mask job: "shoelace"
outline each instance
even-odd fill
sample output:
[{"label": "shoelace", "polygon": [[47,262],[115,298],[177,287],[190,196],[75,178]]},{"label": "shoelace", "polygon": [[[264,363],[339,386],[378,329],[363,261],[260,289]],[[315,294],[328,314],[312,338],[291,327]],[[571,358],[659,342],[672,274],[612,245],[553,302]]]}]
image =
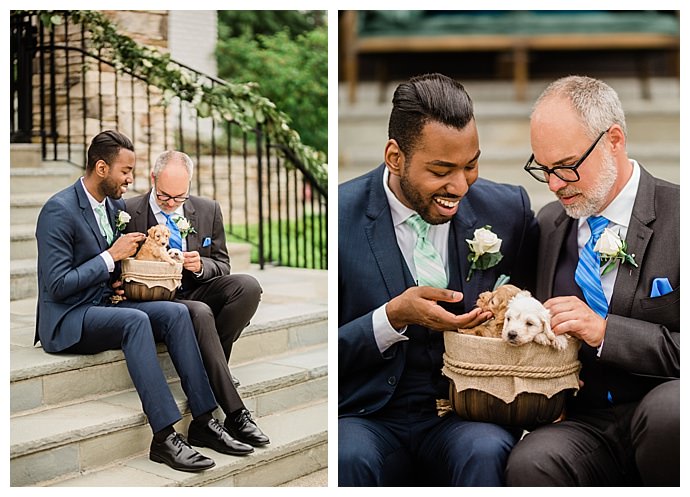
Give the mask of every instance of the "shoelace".
[{"label": "shoelace", "polygon": [[191,449],[192,448],[190,444],[183,438],[181,434],[177,433],[176,432],[173,438],[173,446],[177,447],[178,449],[178,453],[186,447],[190,448]]}]

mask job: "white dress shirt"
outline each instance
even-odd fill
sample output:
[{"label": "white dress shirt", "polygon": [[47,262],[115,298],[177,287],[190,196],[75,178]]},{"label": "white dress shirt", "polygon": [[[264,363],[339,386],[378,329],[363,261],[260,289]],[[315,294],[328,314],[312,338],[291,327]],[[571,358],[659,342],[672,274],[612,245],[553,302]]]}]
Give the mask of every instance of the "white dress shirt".
[{"label": "white dress shirt", "polygon": [[[608,206],[598,215],[606,217],[609,221],[607,227],[619,235],[622,241],[626,238],[632,212],[638,189],[640,177],[640,172],[639,165],[636,161],[631,159],[630,162],[633,168],[632,175],[624,187]],[[601,277],[602,288],[608,304],[610,303],[616,278],[619,268],[619,263],[614,268]],[[591,230],[587,222],[587,218],[580,218],[578,221],[578,253],[580,254],[591,235]],[[596,350],[599,357],[604,345],[605,338]]]},{"label": "white dress shirt", "polygon": [[[85,186],[83,181],[83,177],[80,178],[82,188],[83,188],[92,209],[95,219],[99,225],[99,216],[95,210],[98,206],[102,206],[105,210],[107,212],[106,202],[105,197],[102,202],[98,202],[89,192]],[[99,254],[106,264],[109,272],[114,271],[115,267],[115,263],[113,258],[111,254],[107,250]]]},{"label": "white dress shirt", "polygon": [[[417,240],[417,233],[404,221],[416,212],[402,204],[395,196],[388,186],[389,172],[385,167],[382,180],[384,189],[390,208],[397,241],[398,245],[406,263],[415,281],[418,280],[414,263],[414,250]],[[397,330],[392,327],[387,317],[384,304],[374,311],[372,318],[373,331],[378,348],[382,353],[396,342],[410,339],[404,335],[407,327]],[[448,277],[448,239],[450,228],[450,222],[437,225],[432,225],[428,232],[427,238],[433,245],[439,253],[446,269],[446,273]]]},{"label": "white dress shirt", "polygon": [[[609,221],[608,228],[618,234],[621,240],[625,240],[639,184],[640,176],[640,171],[638,163],[634,160],[630,160],[633,168],[632,175],[624,187],[608,206],[598,215],[606,217]],[[605,275],[601,277],[602,285],[607,302],[610,304],[616,277],[619,269],[619,265],[617,265]],[[586,217],[578,219],[578,252],[580,254],[591,235],[591,231]]]}]

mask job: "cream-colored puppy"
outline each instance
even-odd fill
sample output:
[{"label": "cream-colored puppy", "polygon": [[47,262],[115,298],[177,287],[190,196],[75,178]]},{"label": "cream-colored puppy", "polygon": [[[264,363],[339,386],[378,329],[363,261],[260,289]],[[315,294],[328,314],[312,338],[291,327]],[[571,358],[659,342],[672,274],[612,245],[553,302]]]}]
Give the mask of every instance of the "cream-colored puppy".
[{"label": "cream-colored puppy", "polygon": [[502,334],[502,339],[512,345],[519,346],[533,341],[540,344],[551,346],[558,350],[564,350],[567,346],[567,338],[563,335],[555,335],[550,326],[550,312],[536,299],[527,291],[520,291],[509,303],[505,315],[505,319]]}]

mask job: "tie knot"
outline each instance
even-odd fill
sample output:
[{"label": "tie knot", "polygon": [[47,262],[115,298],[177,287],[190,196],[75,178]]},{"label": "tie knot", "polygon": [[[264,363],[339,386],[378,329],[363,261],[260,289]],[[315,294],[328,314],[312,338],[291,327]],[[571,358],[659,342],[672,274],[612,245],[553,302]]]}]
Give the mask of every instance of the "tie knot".
[{"label": "tie knot", "polygon": [[426,238],[428,232],[430,227],[430,224],[423,220],[419,214],[415,213],[406,219],[405,221],[415,232],[420,238]]},{"label": "tie knot", "polygon": [[609,221],[608,219],[602,216],[592,216],[587,219],[591,232],[592,239],[598,240],[607,225],[608,225]]}]

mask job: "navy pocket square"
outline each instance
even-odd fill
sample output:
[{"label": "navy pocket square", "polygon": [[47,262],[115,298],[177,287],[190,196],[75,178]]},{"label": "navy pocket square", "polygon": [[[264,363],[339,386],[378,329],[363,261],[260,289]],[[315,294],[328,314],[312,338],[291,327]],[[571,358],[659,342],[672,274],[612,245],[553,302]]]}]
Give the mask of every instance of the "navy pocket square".
[{"label": "navy pocket square", "polygon": [[211,239],[210,237],[206,237],[203,239],[202,246],[203,248],[207,247],[211,245]]},{"label": "navy pocket square", "polygon": [[665,295],[671,292],[672,288],[668,278],[655,278],[652,283],[652,287],[650,297],[657,297]]}]

